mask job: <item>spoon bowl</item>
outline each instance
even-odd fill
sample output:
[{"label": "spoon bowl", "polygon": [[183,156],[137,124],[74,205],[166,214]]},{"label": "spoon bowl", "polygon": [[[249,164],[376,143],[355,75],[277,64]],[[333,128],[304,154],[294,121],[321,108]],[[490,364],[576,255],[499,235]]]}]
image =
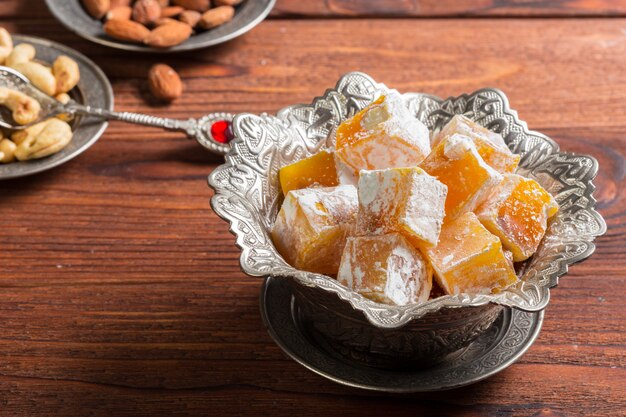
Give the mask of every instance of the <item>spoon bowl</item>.
[{"label": "spoon bowl", "polygon": [[19,91],[29,96],[38,101],[41,107],[39,114],[36,120],[28,124],[22,125],[15,122],[10,111],[4,106],[0,107],[0,127],[14,131],[18,130],[22,130],[45,119],[52,117],[64,112],[64,105],[52,97],[49,96],[40,90],[35,86],[23,75],[14,69],[0,65],[0,86]]}]

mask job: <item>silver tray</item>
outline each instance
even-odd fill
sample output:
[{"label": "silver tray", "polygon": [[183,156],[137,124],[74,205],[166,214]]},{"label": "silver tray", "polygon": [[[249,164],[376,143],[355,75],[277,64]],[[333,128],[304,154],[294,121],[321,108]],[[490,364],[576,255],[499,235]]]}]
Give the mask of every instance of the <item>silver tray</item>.
[{"label": "silver tray", "polygon": [[[70,93],[71,98],[81,104],[98,108],[113,109],[113,91],[107,78],[100,68],[92,61],[80,53],[73,49],[52,41],[36,37],[21,35],[13,35],[14,44],[29,43],[36,48],[36,60],[52,63],[60,55],[67,55],[78,63],[80,74],[80,82]],[[40,159],[4,164],[0,164],[0,180],[27,176],[48,170],[69,161],[84,152],[97,141],[109,124],[101,119],[89,117],[79,117],[70,122],[73,132],[72,141],[58,153]]]},{"label": "silver tray", "polygon": [[[560,211],[550,223],[545,237],[536,254],[522,265],[519,283],[499,294],[466,294],[442,296],[419,305],[395,306],[380,304],[365,298],[324,275],[298,270],[287,264],[274,247],[268,232],[278,212],[282,199],[277,174],[279,168],[331,146],[334,129],[343,121],[367,105],[388,88],[362,73],[355,72],[344,75],[334,87],[308,104],[294,105],[281,110],[276,116],[245,114],[237,115],[233,122],[235,138],[225,163],[213,171],[209,178],[209,185],[216,191],[210,203],[215,212],[229,223],[241,253],[240,263],[244,272],[253,276],[274,276],[289,279],[310,299],[328,299],[327,310],[347,312],[347,308],[363,316],[377,329],[395,329],[444,309],[480,310],[489,304],[516,308],[526,311],[540,311],[548,304],[551,288],[558,284],[558,279],[567,272],[569,266],[590,256],[595,249],[593,240],[607,230],[604,220],[595,210],[594,187],[593,180],[598,170],[598,162],[591,156],[560,152],[557,144],[545,135],[529,130],[527,126],[510,107],[506,96],[499,90],[487,88],[443,100],[427,94],[415,93],[404,94],[407,106],[433,132],[439,130],[454,114],[462,114],[482,125],[501,134],[512,151],[522,156],[518,172],[536,180],[555,196],[560,206]],[[496,317],[496,310],[475,329],[476,335],[485,330]]]}]

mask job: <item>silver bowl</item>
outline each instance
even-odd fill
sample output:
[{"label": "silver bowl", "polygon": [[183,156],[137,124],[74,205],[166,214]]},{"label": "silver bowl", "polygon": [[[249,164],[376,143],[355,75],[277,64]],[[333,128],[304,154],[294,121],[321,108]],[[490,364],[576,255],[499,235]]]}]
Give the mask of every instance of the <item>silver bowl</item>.
[{"label": "silver bowl", "polygon": [[296,105],[283,109],[275,116],[268,115],[238,114],[233,121],[235,139],[223,165],[214,170],[208,180],[215,193],[211,200],[212,210],[229,223],[241,253],[240,264],[244,272],[253,276],[273,276],[289,280],[304,323],[335,348],[352,358],[368,364],[387,368],[431,365],[466,347],[491,325],[503,308],[515,308],[527,311],[538,311],[545,308],[549,300],[550,290],[567,271],[568,266],[589,257],[595,249],[593,240],[607,230],[604,220],[595,210],[593,180],[598,170],[598,163],[593,157],[560,152],[557,144],[546,136],[530,130],[510,107],[507,98],[501,91],[489,88],[445,100],[421,93],[404,93],[407,107],[434,133],[456,114],[463,114],[481,125],[501,134],[512,151],[522,156],[518,172],[539,182],[556,197],[561,209],[550,223],[546,234],[537,252],[519,268],[520,283],[498,294],[464,294],[443,296],[419,305],[393,306],[376,303],[352,291],[328,276],[295,269],[282,258],[272,243],[269,233],[283,199],[277,177],[279,168],[332,145],[333,132],[337,125],[371,102],[382,91],[390,90],[363,73],[349,73],[342,77],[334,88],[328,90],[310,104]]},{"label": "silver bowl", "polygon": [[104,33],[102,22],[91,17],[86,11],[79,0],[46,0],[47,6],[56,19],[68,29],[74,33],[93,42],[110,47],[129,51],[142,52],[162,53],[179,52],[199,49],[219,44],[228,41],[249,31],[265,19],[273,7],[276,0],[247,0],[236,8],[235,16],[231,21],[211,30],[203,31],[193,35],[187,40],[179,45],[168,48],[154,48],[149,46],[120,41],[112,38]]}]

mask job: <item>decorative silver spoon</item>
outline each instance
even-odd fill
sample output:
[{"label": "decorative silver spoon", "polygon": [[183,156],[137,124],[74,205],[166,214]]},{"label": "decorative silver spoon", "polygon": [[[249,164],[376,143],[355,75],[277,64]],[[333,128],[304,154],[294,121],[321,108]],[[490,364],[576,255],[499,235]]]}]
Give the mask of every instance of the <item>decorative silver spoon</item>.
[{"label": "decorative silver spoon", "polygon": [[[20,91],[38,101],[41,107],[38,119],[29,125],[20,125],[15,123],[9,111],[0,111],[0,127],[12,130],[20,130],[46,119],[60,114],[81,115],[97,117],[109,120],[117,120],[130,123],[161,128],[171,131],[184,132],[189,138],[194,139],[205,148],[214,153],[224,156],[230,148],[229,142],[233,135],[229,131],[230,123],[234,115],[230,113],[210,113],[198,119],[179,120],[128,112],[117,112],[89,106],[84,106],[72,100],[64,104],[42,92],[20,73],[8,67],[0,66],[0,85]],[[214,124],[219,128],[219,135],[211,131]]]}]

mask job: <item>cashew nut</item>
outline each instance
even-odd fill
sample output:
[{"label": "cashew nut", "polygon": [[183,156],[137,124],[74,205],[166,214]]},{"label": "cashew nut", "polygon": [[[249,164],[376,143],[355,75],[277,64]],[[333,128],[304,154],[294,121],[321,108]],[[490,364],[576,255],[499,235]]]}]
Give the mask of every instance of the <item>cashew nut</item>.
[{"label": "cashew nut", "polygon": [[14,154],[17,147],[15,143],[8,139],[2,139],[0,142],[0,163],[9,163],[15,161],[15,156]]},{"label": "cashew nut", "polygon": [[31,61],[35,56],[36,52],[34,46],[30,44],[26,43],[21,43],[13,48],[9,55],[6,57],[5,65],[13,68],[15,64]]},{"label": "cashew nut", "polygon": [[22,130],[18,130],[12,133],[11,139],[18,147],[22,143],[28,139],[33,138],[39,135],[47,123],[44,120],[43,122],[37,123],[26,128]]},{"label": "cashew nut", "polygon": [[27,78],[39,89],[46,94],[53,96],[56,91],[56,81],[51,69],[37,62],[31,61],[15,64],[13,68],[23,74]]},{"label": "cashew nut", "polygon": [[71,141],[72,135],[71,127],[65,122],[55,118],[51,118],[41,123],[43,127],[39,134],[35,135],[30,135],[22,142],[18,145],[14,156],[21,161],[40,158],[59,152],[62,149]]},{"label": "cashew nut", "polygon": [[4,64],[6,59],[13,50],[13,45],[12,38],[8,31],[4,28],[0,27],[0,64]]},{"label": "cashew nut", "polygon": [[66,93],[60,93],[56,95],[55,94],[55,99],[63,104],[67,104],[70,100],[71,99],[70,96]]},{"label": "cashew nut", "polygon": [[78,64],[72,59],[67,56],[62,55],[57,57],[52,66],[52,72],[56,80],[56,93],[65,93],[69,91],[77,85],[80,79],[80,76]]},{"label": "cashew nut", "polygon": [[7,107],[12,111],[12,115],[15,122],[21,125],[30,124],[38,119],[41,108],[39,102],[19,91],[2,87],[0,87],[0,105],[3,105]]}]

